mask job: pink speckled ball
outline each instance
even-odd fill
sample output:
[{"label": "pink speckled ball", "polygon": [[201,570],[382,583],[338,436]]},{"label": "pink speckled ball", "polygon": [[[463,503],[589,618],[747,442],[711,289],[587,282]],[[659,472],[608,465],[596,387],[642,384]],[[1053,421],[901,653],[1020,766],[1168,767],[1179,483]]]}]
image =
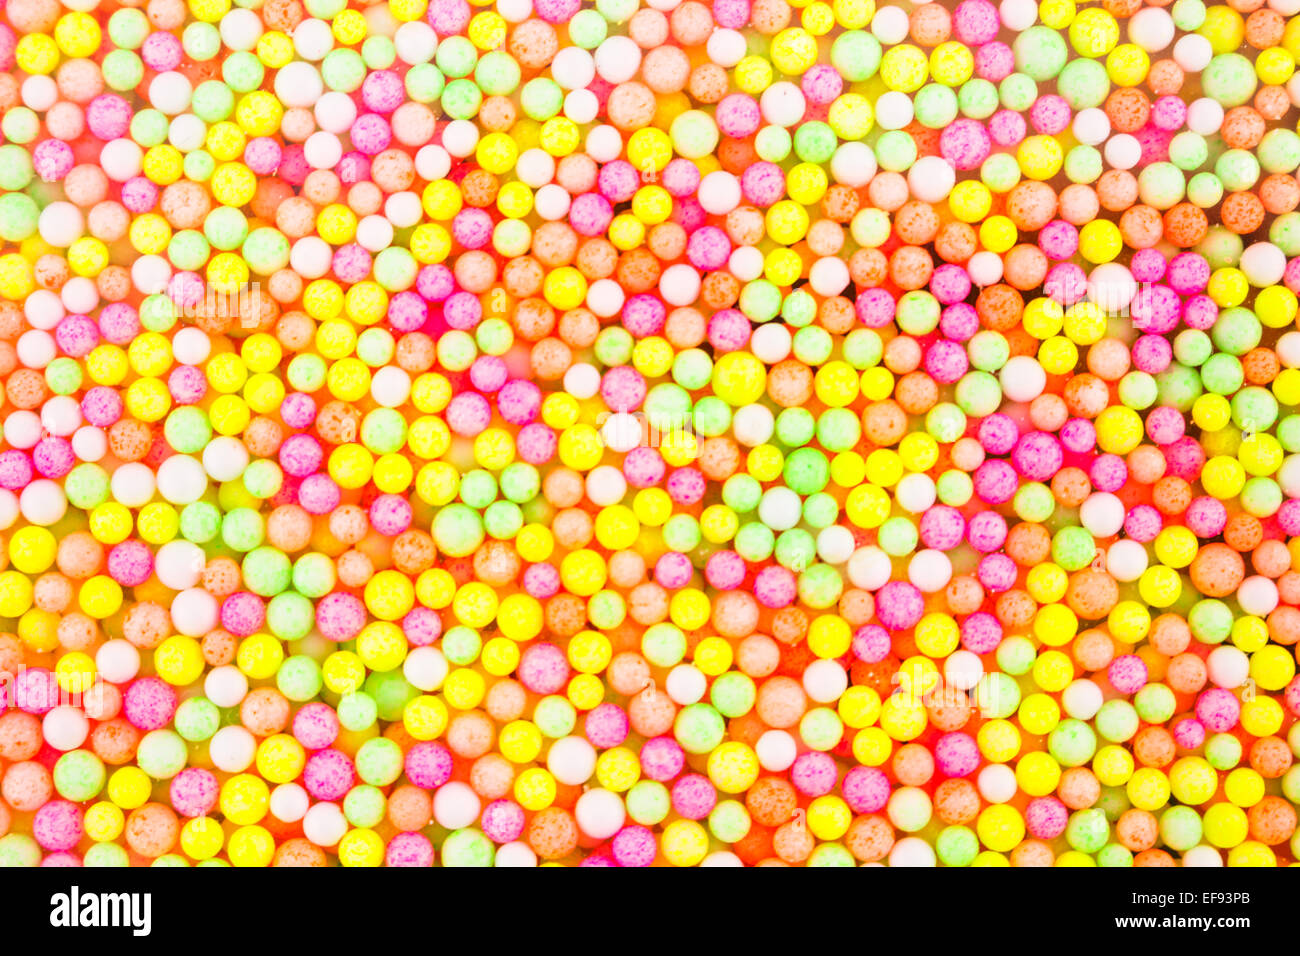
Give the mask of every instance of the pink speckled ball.
[{"label": "pink speckled ball", "polygon": [[188,767],[172,778],[169,790],[171,805],[181,816],[192,817],[205,816],[217,805],[220,787],[216,777],[206,769],[195,767]]},{"label": "pink speckled ball", "polygon": [[151,731],[167,726],[174,714],[178,703],[176,691],[167,683],[156,677],[137,678],[128,686],[123,699],[123,712],[129,722],[140,730]]},{"label": "pink speckled ball", "polygon": [[542,642],[528,647],[521,656],[517,672],[519,680],[529,690],[535,693],[544,695],[557,693],[564,688],[570,676],[570,668],[563,649],[552,643]]},{"label": "pink speckled ball", "polygon": [[432,867],[435,859],[434,847],[427,837],[418,832],[404,832],[396,835],[388,842],[385,853],[385,865],[389,867]]},{"label": "pink speckled ball", "polygon": [[309,758],[303,772],[303,781],[306,788],[312,796],[318,800],[332,801],[341,799],[353,786],[355,779],[355,769],[350,759],[340,751],[332,748],[319,751]]},{"label": "pink speckled ball", "polygon": [[50,851],[70,851],[81,841],[83,835],[82,808],[69,800],[56,799],[46,803],[37,810],[32,821],[32,835],[41,847]]}]

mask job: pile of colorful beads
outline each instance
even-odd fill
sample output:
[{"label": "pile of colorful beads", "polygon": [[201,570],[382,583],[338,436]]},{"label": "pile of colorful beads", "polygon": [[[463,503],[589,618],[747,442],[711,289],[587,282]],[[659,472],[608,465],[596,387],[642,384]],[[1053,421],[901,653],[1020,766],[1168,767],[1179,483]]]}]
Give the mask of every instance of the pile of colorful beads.
[{"label": "pile of colorful beads", "polygon": [[738,866],[1285,866],[1300,858],[1300,325],[1299,0],[1000,0],[7,0],[0,12],[0,866]]}]

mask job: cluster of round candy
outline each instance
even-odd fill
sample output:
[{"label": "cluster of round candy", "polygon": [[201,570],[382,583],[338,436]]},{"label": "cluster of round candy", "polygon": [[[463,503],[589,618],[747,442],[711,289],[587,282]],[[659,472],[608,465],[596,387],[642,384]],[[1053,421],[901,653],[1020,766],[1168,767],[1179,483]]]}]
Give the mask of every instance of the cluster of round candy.
[{"label": "cluster of round candy", "polygon": [[1300,0],[1111,0],[1081,8],[1072,0],[8,0],[0,12],[0,529],[0,865],[1053,865],[1286,865],[1300,857],[1300,678],[1300,181]]}]

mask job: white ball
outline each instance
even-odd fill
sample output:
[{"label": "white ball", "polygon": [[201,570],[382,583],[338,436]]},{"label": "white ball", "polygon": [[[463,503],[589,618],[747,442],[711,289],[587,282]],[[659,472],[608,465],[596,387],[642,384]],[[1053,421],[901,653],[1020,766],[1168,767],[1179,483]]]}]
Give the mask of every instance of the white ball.
[{"label": "white ball", "polygon": [[767,442],[774,432],[775,418],[770,409],[763,405],[753,404],[740,407],[735,413],[732,420],[733,435],[740,444],[750,447],[754,447]]},{"label": "white ball", "polygon": [[596,66],[590,51],[574,46],[566,46],[559,51],[552,60],[550,66],[552,79],[564,90],[574,90],[587,87],[595,78]]},{"label": "white ball", "polygon": [[394,236],[394,228],[392,223],[384,216],[373,214],[365,217],[358,223],[355,242],[371,253],[377,253],[389,247],[392,243]]},{"label": "white ball", "polygon": [[590,471],[585,482],[587,498],[594,504],[602,508],[611,506],[622,501],[627,491],[627,482],[620,468],[609,465],[602,465]]},{"label": "white ball", "polygon": [[1282,365],[1288,368],[1295,368],[1300,367],[1300,331],[1291,330],[1281,336],[1275,346],[1275,350],[1278,355]]},{"label": "white ball", "polygon": [[385,366],[377,371],[372,379],[371,395],[379,405],[389,408],[396,408],[405,403],[411,392],[412,384],[409,373],[397,366]]},{"label": "white ball", "polygon": [[1002,259],[995,253],[985,250],[976,253],[968,260],[967,271],[975,285],[984,287],[996,284],[1002,279],[1003,267]]},{"label": "white ball", "polygon": [[478,127],[470,121],[457,119],[452,121],[444,128],[442,138],[442,145],[449,155],[458,158],[465,158],[474,152],[480,138]]},{"label": "white ball", "polygon": [[819,532],[816,539],[817,552],[822,561],[832,565],[841,565],[847,562],[855,551],[856,543],[852,532],[847,528],[841,525],[830,525]]},{"label": "white ball", "polygon": [[189,455],[171,455],[159,467],[157,473],[158,491],[163,498],[172,504],[187,505],[199,500],[208,488],[208,478],[201,463]]},{"label": "white ball", "polygon": [[409,65],[415,65],[430,62],[435,54],[438,41],[436,33],[427,23],[418,20],[404,23],[398,28],[393,38],[396,53],[401,60]]},{"label": "white ball", "polygon": [[763,524],[775,531],[785,531],[794,527],[799,523],[802,513],[802,502],[797,493],[787,487],[777,485],[763,493],[758,506],[758,517]]},{"label": "white ball", "polygon": [[151,106],[168,116],[178,115],[189,108],[192,94],[192,88],[187,77],[173,70],[156,75],[150,83],[148,94]]},{"label": "white ball", "polygon": [[981,658],[972,652],[964,649],[960,649],[950,654],[944,663],[943,672],[945,684],[960,690],[967,691],[977,686],[984,673]]},{"label": "white ball", "polygon": [[1118,533],[1123,526],[1126,510],[1119,498],[1108,492],[1092,492],[1080,507],[1080,524],[1096,538],[1108,538]]},{"label": "white ball", "polygon": [[584,400],[594,397],[599,390],[601,377],[599,371],[589,363],[574,363],[565,373],[563,383],[566,392],[580,400]]},{"label": "white ball", "polygon": [[599,101],[595,94],[587,89],[576,89],[569,92],[565,97],[563,104],[563,112],[567,118],[580,125],[585,125],[595,119],[599,112]]},{"label": "white ball", "polygon": [[497,849],[494,859],[494,866],[498,868],[536,868],[538,861],[534,851],[525,843],[516,841],[503,845]]},{"label": "white ball", "polygon": [[642,439],[642,419],[636,414],[624,411],[616,411],[608,416],[601,426],[601,437],[605,446],[618,453],[626,453],[639,446]]},{"label": "white ball", "polygon": [[912,514],[921,514],[933,506],[937,498],[937,492],[935,482],[926,473],[914,472],[904,476],[895,487],[896,500],[902,509]]},{"label": "white ball", "polygon": [[729,851],[719,850],[708,854],[699,864],[700,868],[743,867],[744,863],[737,855]]},{"label": "white ball", "polygon": [[825,297],[837,296],[851,283],[851,277],[847,263],[841,258],[828,256],[820,258],[811,267],[809,275],[809,285],[816,294]]},{"label": "white ball", "polygon": [[948,196],[956,182],[956,171],[948,161],[939,156],[923,156],[916,161],[908,172],[908,183],[912,195],[926,202],[937,203],[943,200]]},{"label": "white ball", "polygon": [[890,867],[929,868],[937,866],[937,859],[934,850],[929,843],[919,837],[905,837],[894,844],[889,853],[888,858]]},{"label": "white ball", "polygon": [[237,725],[229,725],[219,729],[209,742],[209,755],[213,763],[218,769],[231,773],[239,773],[251,766],[255,757],[257,745],[256,738],[244,727]]},{"label": "white ball", "polygon": [[333,249],[318,236],[307,236],[294,241],[290,253],[290,266],[302,277],[308,279],[321,278],[331,269]]},{"label": "white ball", "polygon": [[706,51],[711,62],[715,63],[725,69],[735,66],[747,54],[747,44],[743,34],[733,29],[727,28],[715,28],[706,43]]},{"label": "white ball", "polygon": [[1172,17],[1165,9],[1157,7],[1144,7],[1131,17],[1128,26],[1128,34],[1130,41],[1150,54],[1164,50],[1174,39],[1176,28]]},{"label": "white ball", "polygon": [[1004,395],[1013,402],[1029,403],[1041,395],[1046,386],[1046,373],[1039,362],[1030,356],[1012,356],[999,372],[998,377]]},{"label": "white ball", "polygon": [[139,462],[130,462],[120,466],[113,471],[110,481],[110,485],[113,497],[122,504],[130,508],[142,507],[152,499],[155,491],[155,482],[154,473],[145,465]]},{"label": "white ball", "polygon": [[58,350],[53,336],[43,330],[33,329],[25,332],[18,338],[15,347],[16,357],[21,364],[30,369],[43,369],[57,356]]},{"label": "white ball", "polygon": [[1107,572],[1118,581],[1124,583],[1135,581],[1144,573],[1149,564],[1149,558],[1145,547],[1139,542],[1127,538],[1116,541],[1106,550],[1105,559]]},{"label": "white ball", "polygon": [[1135,137],[1127,133],[1120,133],[1113,136],[1108,140],[1103,148],[1103,154],[1107,163],[1116,169],[1127,170],[1137,165],[1141,157],[1141,144]]},{"label": "white ball", "polygon": [[588,309],[599,318],[609,318],[619,313],[625,301],[625,295],[617,282],[607,278],[597,280],[591,283],[588,289],[586,304]]},{"label": "white ball", "polygon": [[24,105],[36,112],[44,112],[50,109],[58,99],[58,91],[56,82],[48,76],[42,75],[32,75],[23,81],[20,91],[22,99]]},{"label": "white ball", "polygon": [[698,702],[704,698],[708,688],[708,682],[706,676],[691,664],[679,664],[670,671],[665,682],[665,691],[672,700],[680,706],[687,706]]},{"label": "white ball", "polygon": [[1252,575],[1244,580],[1237,590],[1237,601],[1245,613],[1261,617],[1265,617],[1278,607],[1279,601],[1278,589],[1274,581],[1261,575]]},{"label": "white ball", "polygon": [[303,835],[315,845],[322,847],[335,846],[343,837],[349,828],[346,818],[337,804],[330,802],[323,802],[310,806],[302,819]]},{"label": "white ball", "polygon": [[1208,39],[1198,34],[1186,34],[1174,44],[1173,59],[1187,73],[1198,73],[1208,66],[1214,56],[1214,52]]},{"label": "white ball", "polygon": [[310,18],[300,22],[291,34],[295,50],[302,59],[310,61],[320,61],[333,47],[333,38],[330,25],[321,19]]},{"label": "white ball", "polygon": [[1002,0],[999,9],[1000,17],[1004,26],[1015,32],[1021,32],[1027,29],[1036,22],[1038,10],[1034,0]]},{"label": "white ball", "polygon": [[292,823],[303,819],[310,806],[310,799],[306,789],[295,783],[284,783],[274,788],[270,794],[269,807],[271,814],[283,822]]},{"label": "white ball", "polygon": [[172,268],[169,262],[161,256],[145,255],[136,259],[131,268],[132,282],[144,294],[159,294],[165,290],[172,275]]},{"label": "white ball", "polygon": [[403,676],[411,685],[424,692],[436,691],[442,684],[449,672],[449,664],[440,650],[431,646],[424,646],[413,649],[407,656],[403,664]]},{"label": "white ball", "polygon": [[857,549],[848,562],[848,576],[855,587],[873,591],[880,589],[892,578],[892,562],[888,554],[873,544]]},{"label": "white ball", "polygon": [[69,705],[60,705],[47,712],[42,720],[42,732],[45,740],[58,751],[68,751],[77,749],[89,737],[89,721],[81,708]]},{"label": "white ball", "polygon": [[209,357],[211,349],[211,340],[206,333],[196,327],[188,326],[177,331],[173,340],[173,354],[178,362],[191,365],[199,365]]},{"label": "white ball", "polygon": [[725,215],[738,207],[743,197],[739,179],[731,173],[718,169],[702,177],[698,191],[698,196],[701,206],[706,212],[716,215]]},{"label": "white ball", "polygon": [[788,128],[800,122],[806,110],[806,99],[801,89],[793,83],[786,81],[778,81],[764,90],[760,97],[760,110],[763,118],[768,124]]},{"label": "white ball", "polygon": [[94,282],[85,277],[75,276],[68,280],[60,291],[59,295],[62,303],[67,311],[74,314],[88,314],[99,304],[100,298],[98,290]]},{"label": "white ball", "polygon": [[48,398],[41,410],[41,419],[43,427],[53,436],[66,437],[73,435],[82,425],[83,421],[79,402],[70,396],[59,395]]},{"label": "white ball", "polygon": [[1089,273],[1087,281],[1087,298],[1107,314],[1119,314],[1127,310],[1138,290],[1138,285],[1129,269],[1120,263],[1112,262],[1097,266]]},{"label": "white ball", "polygon": [[1210,868],[1224,866],[1223,858],[1219,850],[1209,845],[1201,844],[1184,852],[1182,856],[1182,866],[1187,867]]},{"label": "white ball", "polygon": [[216,627],[219,620],[219,606],[215,597],[202,588],[194,587],[184,590],[173,599],[170,611],[173,625],[178,633],[192,637],[201,637]]},{"label": "white ball", "polygon": [[901,43],[907,37],[910,26],[908,14],[901,7],[891,6],[886,6],[878,9],[872,19],[870,25],[872,35],[884,45],[895,45]]},{"label": "white ball", "polygon": [[341,141],[335,133],[323,130],[319,130],[310,135],[304,144],[304,159],[313,169],[324,170],[334,169],[342,157],[343,149]]},{"label": "white ball", "polygon": [[728,269],[736,278],[746,282],[755,280],[763,274],[765,259],[764,255],[757,247],[747,246],[741,246],[733,250],[728,261]]},{"label": "white ball", "polygon": [[203,454],[203,465],[209,476],[219,482],[232,481],[241,477],[249,462],[249,452],[240,440],[231,436],[221,436],[212,440],[205,448]]},{"label": "white ball", "polygon": [[462,829],[474,823],[478,818],[481,807],[480,800],[475,791],[463,782],[452,781],[445,784],[435,792],[433,803],[433,815],[438,825],[450,830]]},{"label": "white ball", "polygon": [[1234,689],[1243,685],[1249,676],[1249,659],[1246,654],[1233,645],[1219,645],[1206,658],[1207,671],[1210,682],[1221,688]]},{"label": "white ball", "polygon": [[7,489],[0,489],[0,530],[6,529],[12,526],[20,514],[18,498],[13,492]]},{"label": "white ball", "polygon": [[1081,144],[1096,146],[1104,142],[1110,134],[1111,128],[1108,116],[1102,109],[1095,107],[1089,107],[1080,111],[1075,117],[1072,123],[1072,131]]},{"label": "white ball", "polygon": [[749,346],[751,352],[767,365],[775,365],[789,356],[791,352],[793,337],[788,327],[782,322],[768,322],[758,327],[752,334]]},{"label": "white ball", "polygon": [[540,148],[530,148],[522,153],[517,161],[516,174],[520,180],[530,187],[538,188],[552,181],[555,175],[556,165],[553,157]]},{"label": "white ball", "polygon": [[1014,771],[1005,764],[988,764],[979,773],[976,781],[978,790],[985,800],[991,803],[1006,803],[1014,797],[1017,791],[1017,784]]},{"label": "white ball", "polygon": [[[68,314],[60,295],[46,289],[37,289],[24,301],[23,310],[28,323],[34,328],[52,330]],[[42,231],[43,238],[49,241]],[[71,278],[65,285],[72,283]],[[52,202],[51,206],[58,205]]]},{"label": "white ball", "polygon": [[587,135],[584,145],[585,150],[590,157],[600,163],[609,162],[619,157],[623,148],[622,136],[617,128],[607,124],[601,124],[593,127]]},{"label": "white ball", "polygon": [[114,638],[107,641],[96,651],[95,662],[97,673],[106,681],[116,684],[125,683],[134,678],[139,671],[141,660],[139,650],[128,641],[122,638]]},{"label": "white ball", "polygon": [[47,479],[37,479],[26,486],[19,494],[19,511],[30,524],[47,527],[54,524],[63,518],[67,511],[67,499],[62,487],[55,482]]},{"label": "white ball", "polygon": [[876,123],[884,130],[897,130],[902,129],[912,122],[914,115],[914,103],[907,94],[895,90],[884,93],[876,103]]},{"label": "white ball", "polygon": [[1282,280],[1287,264],[1286,254],[1277,246],[1267,241],[1261,241],[1252,244],[1243,251],[1239,265],[1240,270],[1244,273],[1253,286],[1262,287],[1278,284]]},{"label": "white ball", "polygon": [[181,539],[175,539],[161,546],[157,553],[155,563],[155,573],[163,584],[171,590],[182,591],[195,587],[201,579],[206,563],[205,552],[198,544]]},{"label": "white ball", "polygon": [[1062,693],[1062,707],[1071,718],[1087,721],[1092,719],[1103,704],[1103,694],[1099,686],[1091,680],[1081,679],[1073,681]]},{"label": "white ball", "polygon": [[254,11],[237,7],[225,13],[219,23],[219,32],[225,46],[231,50],[242,51],[252,50],[263,33],[262,22]]},{"label": "white ball", "polygon": [[944,589],[951,579],[953,571],[951,561],[944,552],[934,549],[924,549],[913,555],[908,566],[908,577],[912,584],[925,593],[936,593]]},{"label": "white ball", "polygon": [[642,52],[639,46],[629,37],[616,35],[608,37],[597,47],[594,58],[596,72],[605,80],[614,84],[620,84],[631,80],[641,68]]},{"label": "white ball", "polygon": [[676,263],[663,270],[658,286],[660,297],[670,306],[683,307],[691,305],[697,300],[702,284],[701,277],[694,267],[686,263]]},{"label": "white ball", "polygon": [[234,665],[223,665],[210,671],[204,681],[204,695],[220,708],[229,708],[237,706],[246,697],[249,688],[246,676]]},{"label": "white ball", "polygon": [[571,735],[556,740],[551,746],[546,758],[547,768],[559,782],[572,786],[579,786],[587,782],[595,772],[597,756],[596,750],[591,743],[581,736]]},{"label": "white ball", "polygon": [[616,793],[600,788],[593,788],[583,793],[578,799],[574,807],[574,814],[577,824],[584,834],[596,840],[605,840],[615,835],[622,827],[626,819],[626,810],[622,800]]},{"label": "white ball", "polygon": [[[51,245],[65,249],[83,235],[85,228],[85,219],[79,208],[71,203],[63,201],[49,203],[41,212],[38,218],[38,230],[42,238]],[[47,290],[37,290],[57,303],[58,297]],[[28,300],[36,298],[36,292]]]},{"label": "white ball", "polygon": [[439,145],[429,144],[420,148],[416,155],[415,162],[417,174],[422,178],[430,181],[443,178],[451,169],[451,158],[449,153]]},{"label": "white ball", "polygon": [[1192,102],[1188,108],[1187,125],[1189,129],[1203,136],[1210,136],[1217,132],[1221,127],[1225,114],[1223,107],[1216,101],[1207,97],[1202,97]]},{"label": "white ball", "polygon": [[3,422],[3,433],[6,442],[14,448],[25,449],[32,448],[41,439],[43,427],[40,418],[36,413],[29,410],[19,410],[10,412]]},{"label": "white ball", "polygon": [[838,700],[848,687],[848,675],[844,668],[834,660],[822,659],[814,662],[805,669],[802,680],[803,688],[810,699],[818,703],[826,704]]},{"label": "white ball", "polygon": [[400,228],[405,228],[416,225],[422,217],[422,208],[420,198],[416,193],[409,191],[404,191],[390,194],[385,201],[384,213],[393,226]]},{"label": "white ball", "polygon": [[547,221],[556,221],[568,214],[572,199],[568,192],[557,184],[549,183],[539,189],[534,198],[535,209],[540,217]]},{"label": "white ball", "polygon": [[770,730],[763,733],[755,744],[755,751],[761,766],[767,771],[777,773],[785,771],[793,764],[797,756],[798,746],[792,735],[783,730]]},{"label": "white ball", "polygon": [[878,169],[877,161],[873,152],[866,144],[858,141],[841,143],[832,156],[830,165],[832,178],[837,182],[853,188],[864,186],[874,177]]},{"label": "white ball", "polygon": [[207,124],[191,113],[184,113],[173,118],[169,124],[168,131],[168,142],[182,152],[191,152],[202,147],[207,133]]},{"label": "white ball", "polygon": [[98,427],[86,425],[80,428],[74,433],[71,439],[72,448],[78,459],[87,462],[99,462],[107,453],[107,438],[105,432]]}]

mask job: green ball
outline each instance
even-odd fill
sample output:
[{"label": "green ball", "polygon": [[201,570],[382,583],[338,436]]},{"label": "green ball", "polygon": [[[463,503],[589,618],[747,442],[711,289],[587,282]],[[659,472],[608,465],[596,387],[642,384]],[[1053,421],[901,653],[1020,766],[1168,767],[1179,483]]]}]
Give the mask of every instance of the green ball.
[{"label": "green ball", "polygon": [[191,697],[180,703],[174,716],[173,724],[178,734],[186,741],[194,743],[210,739],[220,727],[220,711],[207,697]]},{"label": "green ball", "polygon": [[1035,81],[1044,82],[1054,79],[1061,71],[1068,58],[1068,50],[1065,39],[1062,34],[1045,26],[1035,25],[1018,34],[1012,45],[1016,69]]},{"label": "green ball", "polygon": [[955,825],[946,827],[937,837],[935,847],[938,858],[945,866],[958,867],[970,866],[979,852],[979,842],[974,832],[965,826]]},{"label": "green ball", "polygon": [[1226,53],[1214,56],[1200,76],[1202,92],[1227,109],[1245,104],[1254,96],[1257,86],[1257,77],[1251,61],[1237,53]]},{"label": "green ball", "polygon": [[1140,727],[1140,720],[1136,710],[1127,700],[1113,699],[1104,703],[1094,718],[1097,733],[1103,738],[1113,743],[1122,743],[1132,738]]},{"label": "green ball", "polygon": [[368,740],[358,749],[355,760],[358,776],[367,783],[376,786],[386,786],[394,782],[403,772],[404,756],[402,749],[396,742],[384,737],[376,737]]},{"label": "green ball", "polygon": [[544,735],[554,740],[571,734],[576,725],[577,715],[576,709],[566,698],[556,695],[550,695],[539,701],[533,715],[533,721]]},{"label": "green ball", "polygon": [[319,694],[323,681],[320,665],[312,658],[306,655],[295,655],[283,661],[276,675],[276,686],[285,697],[292,701],[301,703],[311,700]]},{"label": "green ball", "polygon": [[0,868],[38,867],[42,858],[41,848],[31,836],[14,832],[0,837]]},{"label": "green ball", "polygon": [[345,795],[342,806],[343,812],[349,823],[356,827],[372,828],[376,826],[383,820],[387,807],[387,801],[383,791],[373,785],[363,784],[354,787]]},{"label": "green ball", "polygon": [[1066,838],[1071,847],[1085,853],[1096,853],[1106,845],[1110,835],[1109,823],[1104,812],[1096,808],[1077,811],[1071,815],[1066,830]]},{"label": "green ball", "polygon": [[92,752],[84,750],[74,750],[63,754],[55,763],[52,773],[52,778],[55,789],[62,798],[75,802],[82,803],[93,799],[100,793],[106,781],[106,769],[101,759]]},{"label": "green ball", "polygon": [[665,820],[672,808],[670,793],[662,783],[650,780],[640,780],[627,792],[626,803],[629,817],[635,822],[644,826],[653,826]]},{"label": "green ball", "polygon": [[176,732],[166,729],[161,729],[148,732],[140,741],[137,752],[137,764],[148,775],[157,780],[168,780],[185,768],[188,758],[188,749],[184,740]]},{"label": "green ball", "polygon": [[676,739],[686,752],[699,755],[708,753],[713,750],[722,742],[726,728],[721,714],[710,704],[696,703],[687,706],[679,711],[674,722],[673,732]]},{"label": "green ball", "polygon": [[483,542],[485,535],[481,517],[475,510],[463,504],[453,503],[440,508],[433,521],[431,531],[436,545],[442,553],[455,558],[466,557],[473,553]]},{"label": "green ball", "polygon": [[362,690],[345,695],[341,698],[336,709],[342,726],[350,731],[357,732],[363,731],[373,726],[377,718],[377,708],[373,698]]},{"label": "green ball", "polygon": [[1096,750],[1096,734],[1086,722],[1068,717],[1050,732],[1048,740],[1048,750],[1061,766],[1072,767],[1081,766],[1091,760]]},{"label": "green ball", "polygon": [[444,841],[441,848],[441,862],[444,867],[491,867],[494,861],[495,846],[480,830],[470,828],[453,831]]},{"label": "green ball", "polygon": [[715,679],[710,689],[710,702],[723,717],[732,718],[743,716],[752,709],[756,700],[757,690],[753,680],[748,676],[737,671],[730,671]]}]

